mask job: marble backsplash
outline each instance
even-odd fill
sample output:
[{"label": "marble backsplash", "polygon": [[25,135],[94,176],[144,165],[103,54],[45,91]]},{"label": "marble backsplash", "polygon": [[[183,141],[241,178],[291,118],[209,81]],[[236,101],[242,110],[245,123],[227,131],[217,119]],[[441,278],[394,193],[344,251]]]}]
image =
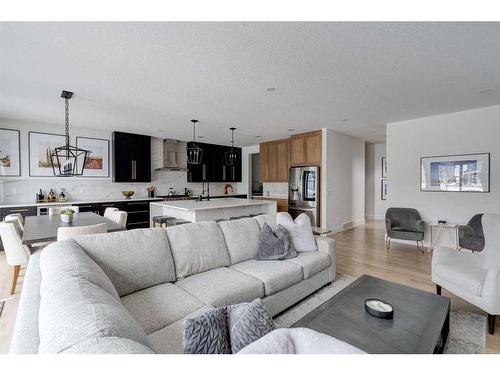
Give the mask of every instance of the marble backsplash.
[{"label": "marble backsplash", "polygon": [[[184,188],[188,188],[194,196],[201,194],[202,187],[202,183],[187,183],[187,172],[173,171],[155,171],[153,175],[153,179],[151,183],[115,183],[110,179],[88,178],[0,178],[0,202],[5,203],[25,203],[34,202],[36,193],[41,189],[45,194],[53,188],[58,194],[63,188],[69,200],[104,199],[119,199],[123,198],[121,192],[125,190],[135,190],[134,198],[138,198],[147,197],[147,193],[146,188],[152,185],[156,187],[156,195],[167,195],[170,187],[178,194],[184,194]],[[210,195],[223,195],[225,183],[210,183]],[[237,189],[237,184],[233,183],[234,193]]]},{"label": "marble backsplash", "polygon": [[264,182],[263,185],[263,195],[267,195],[273,197],[284,197],[284,198],[288,197],[288,183],[284,182]]}]

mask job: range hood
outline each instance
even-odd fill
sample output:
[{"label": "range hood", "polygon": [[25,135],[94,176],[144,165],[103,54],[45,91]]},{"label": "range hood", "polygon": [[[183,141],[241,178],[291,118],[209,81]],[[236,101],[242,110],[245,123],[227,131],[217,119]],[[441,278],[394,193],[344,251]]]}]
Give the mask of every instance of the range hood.
[{"label": "range hood", "polygon": [[187,146],[187,142],[173,139],[163,139],[163,167],[154,169],[157,170],[186,171],[187,171],[187,155],[186,150]]}]

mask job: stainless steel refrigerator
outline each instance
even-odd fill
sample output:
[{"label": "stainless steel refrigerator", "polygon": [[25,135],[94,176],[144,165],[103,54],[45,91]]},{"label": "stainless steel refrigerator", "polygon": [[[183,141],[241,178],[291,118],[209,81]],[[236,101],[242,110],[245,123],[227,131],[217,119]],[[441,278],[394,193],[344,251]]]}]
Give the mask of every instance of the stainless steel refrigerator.
[{"label": "stainless steel refrigerator", "polygon": [[312,166],[310,167],[291,167],[289,175],[289,186],[288,211],[293,219],[302,213],[307,214],[310,218],[313,226],[320,226],[319,203],[320,194],[319,189],[320,182],[319,175],[319,166]]}]

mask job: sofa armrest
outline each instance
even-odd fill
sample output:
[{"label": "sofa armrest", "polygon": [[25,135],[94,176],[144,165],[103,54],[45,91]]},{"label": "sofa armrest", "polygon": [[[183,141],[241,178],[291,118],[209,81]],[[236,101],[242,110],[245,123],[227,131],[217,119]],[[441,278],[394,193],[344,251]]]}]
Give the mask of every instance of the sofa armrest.
[{"label": "sofa armrest", "polygon": [[493,268],[488,270],[485,280],[483,288],[482,297],[484,300],[486,305],[489,309],[485,310],[490,314],[495,315],[500,315],[500,268]]},{"label": "sofa armrest", "polygon": [[416,227],[420,230],[424,232],[425,232],[425,225],[426,225],[425,221],[421,220],[418,220],[416,224]]},{"label": "sofa armrest", "polygon": [[468,225],[459,225],[458,228],[458,232],[459,238],[469,237],[473,237],[475,233],[474,232],[473,228]]},{"label": "sofa armrest", "polygon": [[336,271],[336,244],[334,239],[327,237],[315,236],[316,244],[319,252],[326,253],[330,258],[330,266],[329,281],[333,281],[335,279]]},{"label": "sofa armrest", "polygon": [[392,228],[392,222],[387,218],[385,219],[386,229],[386,233],[389,234],[390,234],[390,232]]}]

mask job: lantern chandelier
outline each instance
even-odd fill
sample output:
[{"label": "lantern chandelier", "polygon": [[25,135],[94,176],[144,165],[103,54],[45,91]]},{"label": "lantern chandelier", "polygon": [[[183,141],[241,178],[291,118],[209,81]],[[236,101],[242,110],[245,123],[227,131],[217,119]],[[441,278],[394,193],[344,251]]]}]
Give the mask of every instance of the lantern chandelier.
[{"label": "lantern chandelier", "polygon": [[62,90],[61,96],[65,101],[65,146],[56,147],[52,152],[48,151],[51,165],[55,176],[63,177],[80,176],[83,174],[88,157],[90,153],[88,150],[81,149],[70,145],[69,126],[69,99],[73,97],[73,92],[66,91]]},{"label": "lantern chandelier", "polygon": [[236,130],[235,126],[230,128],[231,134],[231,150],[226,152],[225,153],[225,157],[226,165],[230,166],[234,166],[238,164],[238,154],[234,149],[234,131]]},{"label": "lantern chandelier", "polygon": [[187,147],[187,160],[188,164],[195,164],[197,165],[201,164],[203,152],[203,149],[202,149],[196,145],[196,125],[199,121],[194,119],[191,121],[193,125],[193,140],[191,145]]}]

